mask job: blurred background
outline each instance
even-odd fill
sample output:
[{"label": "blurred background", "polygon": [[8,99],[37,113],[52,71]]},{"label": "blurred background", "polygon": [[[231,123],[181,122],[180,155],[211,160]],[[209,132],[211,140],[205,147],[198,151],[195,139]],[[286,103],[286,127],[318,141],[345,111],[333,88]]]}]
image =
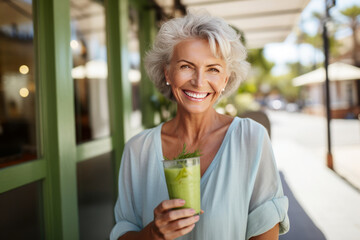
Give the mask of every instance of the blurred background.
[{"label": "blurred background", "polygon": [[107,239],[114,223],[113,209],[117,194],[117,175],[124,144],[129,138],[146,128],[152,127],[173,117],[176,112],[176,106],[156,91],[144,71],[142,60],[153,41],[155,34],[163,22],[171,18],[184,15],[187,10],[205,9],[212,14],[223,18],[241,35],[241,40],[248,49],[248,59],[252,67],[247,79],[234,94],[215,105],[217,111],[228,115],[251,118],[265,126],[271,138],[285,193],[290,199],[289,215],[291,224],[290,232],[279,239],[301,239],[360,239],[360,2],[356,0],[222,0],[74,0],[64,1],[0,0],[0,239]]}]

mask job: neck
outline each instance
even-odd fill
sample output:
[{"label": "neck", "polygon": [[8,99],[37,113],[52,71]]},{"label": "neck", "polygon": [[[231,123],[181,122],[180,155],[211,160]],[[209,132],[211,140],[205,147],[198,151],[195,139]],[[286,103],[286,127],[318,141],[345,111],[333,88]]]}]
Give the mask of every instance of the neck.
[{"label": "neck", "polygon": [[178,138],[188,144],[194,144],[200,142],[203,137],[204,137],[214,129],[216,129],[218,124],[216,124],[220,122],[221,115],[216,112],[212,107],[210,110],[205,113],[197,114],[191,114],[180,109],[179,108],[175,118],[173,119],[175,128],[174,131]]}]

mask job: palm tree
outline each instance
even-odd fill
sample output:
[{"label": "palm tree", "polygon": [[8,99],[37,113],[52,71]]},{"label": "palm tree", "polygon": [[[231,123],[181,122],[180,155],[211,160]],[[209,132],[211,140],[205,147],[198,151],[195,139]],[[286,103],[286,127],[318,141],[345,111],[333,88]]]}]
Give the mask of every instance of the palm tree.
[{"label": "palm tree", "polygon": [[[298,35],[298,44],[307,43],[305,44],[310,44],[315,50],[319,50],[321,53],[323,50],[323,39],[322,35],[323,27],[323,23],[322,23],[324,18],[323,14],[318,12],[312,12],[310,20],[317,26],[317,30],[315,35],[310,35],[309,33],[305,32],[300,28],[300,32]],[[338,24],[333,18],[332,22],[333,22],[332,28],[329,35],[329,42],[330,52],[331,56],[335,56],[338,55],[338,48],[340,43],[335,39],[334,33],[338,28]],[[316,59],[313,64],[313,69],[316,69],[318,66],[318,62],[317,64]]]},{"label": "palm tree", "polygon": [[340,13],[346,17],[349,21],[349,25],[352,30],[353,34],[352,33],[353,41],[353,52],[352,50],[354,64],[359,67],[360,67],[359,51],[360,49],[359,43],[357,38],[358,36],[358,29],[360,25],[360,7],[355,5],[353,6],[340,11]]}]

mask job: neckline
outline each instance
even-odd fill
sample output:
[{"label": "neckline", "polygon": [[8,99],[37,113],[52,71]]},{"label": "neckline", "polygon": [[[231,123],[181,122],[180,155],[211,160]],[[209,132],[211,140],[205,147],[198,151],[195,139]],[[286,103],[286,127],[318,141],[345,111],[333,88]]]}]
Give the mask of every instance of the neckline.
[{"label": "neckline", "polygon": [[[228,141],[229,135],[231,134],[232,130],[236,124],[234,124],[238,121],[239,117],[234,117],[227,130],[223,140],[219,148],[212,161],[206,170],[201,178],[201,185],[207,179],[219,161],[221,155]],[[159,159],[163,159],[162,143],[161,138],[161,130],[164,123],[165,122],[163,122],[159,124],[157,131],[157,141],[159,141],[157,152],[160,157]]]}]

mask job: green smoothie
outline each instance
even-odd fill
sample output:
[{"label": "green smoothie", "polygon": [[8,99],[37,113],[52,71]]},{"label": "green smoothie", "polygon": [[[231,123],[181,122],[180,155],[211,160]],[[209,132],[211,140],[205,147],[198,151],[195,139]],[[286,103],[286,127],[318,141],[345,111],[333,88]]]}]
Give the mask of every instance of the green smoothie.
[{"label": "green smoothie", "polygon": [[199,214],[201,209],[200,206],[200,177],[201,179],[200,172],[200,164],[191,166],[173,167],[163,169],[165,172],[166,181],[170,199],[181,199],[185,200],[185,205],[181,208],[192,208]]}]

